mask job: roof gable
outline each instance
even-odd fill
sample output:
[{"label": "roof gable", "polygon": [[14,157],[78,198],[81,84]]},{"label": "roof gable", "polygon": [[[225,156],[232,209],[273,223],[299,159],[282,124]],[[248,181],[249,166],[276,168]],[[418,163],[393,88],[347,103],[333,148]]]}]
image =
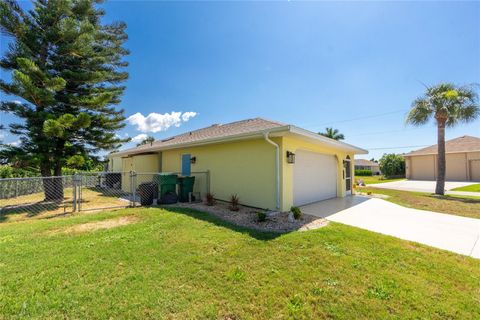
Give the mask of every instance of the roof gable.
[{"label": "roof gable", "polygon": [[[465,135],[457,138],[446,141],[445,144],[446,153],[472,152],[476,151],[480,151],[480,138],[476,137],[470,136]],[[437,144],[424,148],[405,154],[405,156],[412,156],[423,155],[438,154],[438,148]]]},{"label": "roof gable", "polygon": [[370,161],[371,160],[361,159],[355,159],[354,161],[356,166],[378,166],[380,165],[376,162]]}]

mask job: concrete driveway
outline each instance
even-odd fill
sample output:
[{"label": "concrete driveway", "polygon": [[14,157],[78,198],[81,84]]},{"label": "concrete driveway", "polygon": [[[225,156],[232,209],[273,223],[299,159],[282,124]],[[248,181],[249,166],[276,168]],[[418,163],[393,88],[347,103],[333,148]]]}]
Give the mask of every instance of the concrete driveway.
[{"label": "concrete driveway", "polygon": [[[407,180],[402,180],[400,181],[389,182],[385,183],[371,184],[367,185],[369,186],[377,188],[411,191],[423,192],[434,193],[435,191],[436,181]],[[479,182],[461,182],[445,181],[445,190],[448,191],[455,188],[462,187],[478,183]],[[463,192],[451,192],[457,194],[463,194]],[[470,193],[469,191],[465,193]]]},{"label": "concrete driveway", "polygon": [[336,198],[300,207],[303,213],[325,218],[329,220],[396,237],[406,240],[414,241],[434,247],[447,250],[480,259],[480,219],[469,218],[403,207],[378,198],[371,198],[360,196],[352,196],[344,198]]}]

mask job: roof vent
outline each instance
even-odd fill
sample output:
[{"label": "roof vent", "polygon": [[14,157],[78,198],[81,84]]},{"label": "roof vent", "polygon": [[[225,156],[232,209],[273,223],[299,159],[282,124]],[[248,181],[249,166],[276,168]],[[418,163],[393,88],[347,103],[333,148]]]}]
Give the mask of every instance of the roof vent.
[{"label": "roof vent", "polygon": [[165,139],[161,140],[161,142],[167,142],[174,139],[174,137],[172,137]]}]

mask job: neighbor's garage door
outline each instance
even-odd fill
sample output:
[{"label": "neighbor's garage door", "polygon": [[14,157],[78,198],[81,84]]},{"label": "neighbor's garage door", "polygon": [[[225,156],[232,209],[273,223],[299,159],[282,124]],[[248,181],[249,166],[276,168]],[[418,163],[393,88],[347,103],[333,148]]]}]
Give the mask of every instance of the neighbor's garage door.
[{"label": "neighbor's garage door", "polygon": [[410,179],[415,180],[435,180],[435,159],[433,155],[429,155],[425,156],[412,156],[410,166],[411,171],[411,175]]},{"label": "neighbor's garage door", "polygon": [[470,179],[473,181],[479,181],[480,183],[480,160],[471,160],[470,163]]},{"label": "neighbor's garage door", "polygon": [[293,178],[293,187],[294,205],[298,206],[335,197],[337,196],[337,166],[335,156],[305,151],[297,150],[295,160]]}]

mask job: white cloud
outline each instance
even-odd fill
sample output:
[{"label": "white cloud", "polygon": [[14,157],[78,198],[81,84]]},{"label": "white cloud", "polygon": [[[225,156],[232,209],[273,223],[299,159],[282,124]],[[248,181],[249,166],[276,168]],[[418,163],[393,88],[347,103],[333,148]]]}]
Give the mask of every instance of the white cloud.
[{"label": "white cloud", "polygon": [[12,102],[16,104],[22,104],[22,102],[18,100],[13,100]]},{"label": "white cloud", "polygon": [[146,139],[149,136],[146,134],[140,134],[138,135],[134,137],[133,137],[131,141],[137,143],[139,143]]},{"label": "white cloud", "polygon": [[185,123],[186,122],[191,118],[195,117],[198,114],[195,112],[186,112],[182,114],[182,119]]},{"label": "white cloud", "polygon": [[195,112],[184,112],[186,113],[172,111],[171,113],[160,114],[158,113],[149,113],[146,117],[142,114],[138,112],[127,118],[128,123],[132,125],[136,126],[137,130],[144,132],[153,132],[153,133],[166,130],[173,126],[178,127],[181,125],[182,121],[187,122],[191,118],[198,114]]},{"label": "white cloud", "polygon": [[6,143],[9,145],[16,147],[20,145],[20,140],[17,140],[12,142]]},{"label": "white cloud", "polygon": [[115,137],[119,139],[127,138],[130,136],[128,135],[130,134],[126,133],[121,134],[117,133],[116,132]]}]

